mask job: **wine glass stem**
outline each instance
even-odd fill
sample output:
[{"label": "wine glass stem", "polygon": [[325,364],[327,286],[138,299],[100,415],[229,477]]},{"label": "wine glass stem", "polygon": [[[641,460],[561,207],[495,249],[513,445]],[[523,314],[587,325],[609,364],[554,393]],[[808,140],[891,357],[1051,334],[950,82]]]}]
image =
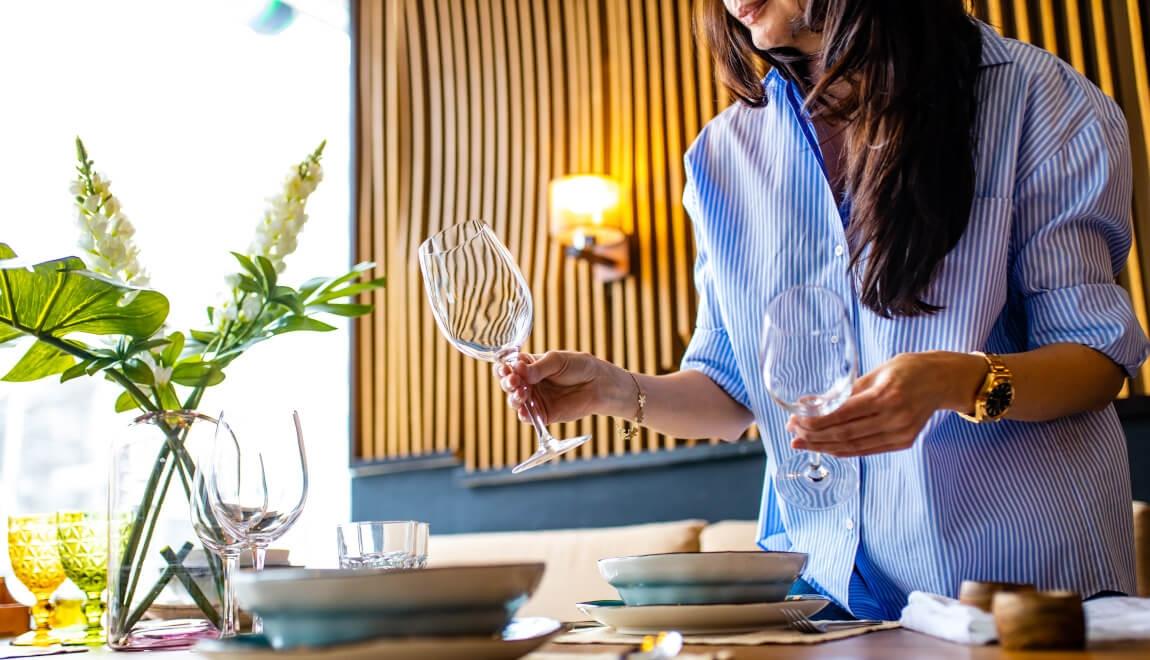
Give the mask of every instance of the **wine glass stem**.
[{"label": "wine glass stem", "polygon": [[[267,549],[267,544],[263,543],[252,542],[251,549],[253,560],[253,567],[256,572],[262,572],[265,568]],[[254,634],[259,634],[263,632],[262,620],[258,615],[253,613],[252,616],[252,628],[251,632]]]},{"label": "wine glass stem", "polygon": [[32,614],[35,625],[35,632],[33,640],[33,645],[49,645],[55,642],[49,635],[51,613],[54,609],[54,605],[50,602],[51,592],[46,593],[35,593],[36,601],[32,609]]},{"label": "wine glass stem", "polygon": [[101,643],[103,639],[101,621],[105,608],[102,598],[102,592],[96,591],[85,593],[86,599],[83,607],[83,611],[87,624],[85,643]]},{"label": "wine glass stem", "polygon": [[222,573],[222,583],[220,625],[220,639],[234,637],[237,632],[237,613],[234,583],[234,578],[239,561],[239,553],[225,553],[221,555]]},{"label": "wine glass stem", "polygon": [[[538,444],[540,448],[545,448],[553,438],[543,422],[534,394],[534,388],[529,386],[527,396],[524,403],[527,408],[529,418],[536,432]],[[514,368],[518,362],[516,358],[517,352],[500,359],[509,368]]]},{"label": "wine glass stem", "polygon": [[817,452],[807,452],[808,466],[806,478],[814,482],[820,482],[828,476],[828,472],[822,465],[822,460],[821,453]]}]

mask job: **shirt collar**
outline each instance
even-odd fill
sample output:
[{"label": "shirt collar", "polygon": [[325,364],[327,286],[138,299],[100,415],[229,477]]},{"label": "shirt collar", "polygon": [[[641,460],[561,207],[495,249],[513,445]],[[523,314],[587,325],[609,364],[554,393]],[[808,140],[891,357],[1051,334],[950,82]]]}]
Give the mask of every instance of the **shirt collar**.
[{"label": "shirt collar", "polygon": [[1004,38],[993,27],[981,22],[977,22],[982,31],[982,43],[980,69],[1013,62],[1013,58]]}]

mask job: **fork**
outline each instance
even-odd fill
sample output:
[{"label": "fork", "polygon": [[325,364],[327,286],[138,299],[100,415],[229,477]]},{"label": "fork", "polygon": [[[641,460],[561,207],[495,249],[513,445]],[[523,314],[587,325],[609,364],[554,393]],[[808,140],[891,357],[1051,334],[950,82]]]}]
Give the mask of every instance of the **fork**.
[{"label": "fork", "polygon": [[820,634],[838,630],[875,625],[883,622],[876,620],[830,621],[814,621],[810,619],[800,611],[792,608],[783,608],[781,612],[788,622],[791,628],[805,634]]}]

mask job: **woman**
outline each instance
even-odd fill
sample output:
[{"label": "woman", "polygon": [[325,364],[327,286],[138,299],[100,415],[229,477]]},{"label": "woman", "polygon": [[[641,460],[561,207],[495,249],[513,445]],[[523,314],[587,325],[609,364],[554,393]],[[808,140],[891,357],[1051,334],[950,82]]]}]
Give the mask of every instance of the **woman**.
[{"label": "woman", "polygon": [[[1126,126],[1117,106],[1071,68],[1044,51],[1004,38],[968,16],[962,0],[699,0],[696,29],[714,57],[718,77],[740,99],[706,126],[684,158],[689,181],[683,201],[695,225],[699,306],[696,329],[678,374],[635,375],[591,356],[555,351],[500,372],[501,384],[522,417],[528,385],[550,423],[596,414],[635,419],[669,436],[738,438],[753,421],[762,429],[768,462],[760,522],[762,548],[808,552],[805,581],[861,617],[896,618],[912,589],[954,595],[962,579],[1023,582],[1090,595],[1134,590],[1128,466],[1122,430],[1110,402],[1150,352],[1126,293],[1114,282],[1130,248],[1131,168]],[[802,282],[834,289],[846,300],[859,342],[860,378],[845,405],[824,417],[788,418],[764,389],[758,345],[765,306],[781,290]],[[776,496],[771,481],[778,461],[798,448],[844,457],[860,475],[859,492],[835,509],[812,511],[790,507]],[[757,72],[764,63],[774,66],[764,80]]]}]

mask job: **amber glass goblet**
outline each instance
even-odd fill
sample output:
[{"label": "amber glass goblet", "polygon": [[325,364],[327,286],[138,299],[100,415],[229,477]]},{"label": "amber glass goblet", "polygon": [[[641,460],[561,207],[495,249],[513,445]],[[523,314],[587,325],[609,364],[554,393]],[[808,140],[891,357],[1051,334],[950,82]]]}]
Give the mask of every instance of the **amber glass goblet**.
[{"label": "amber glass goblet", "polygon": [[103,594],[107,584],[108,542],[108,531],[107,517],[103,514],[80,512],[58,512],[55,517],[60,558],[65,574],[85,595],[83,611],[87,626],[82,637],[65,639],[63,644],[76,645],[103,645],[106,640],[102,623],[102,617],[105,609]]},{"label": "amber glass goblet", "polygon": [[49,632],[49,623],[52,607],[50,598],[66,577],[57,546],[57,534],[53,514],[10,516],[8,520],[8,543],[10,560],[15,577],[35,596],[36,602],[32,611],[36,627],[34,631],[21,636],[11,642],[14,646],[49,646],[59,643],[59,639]]}]

